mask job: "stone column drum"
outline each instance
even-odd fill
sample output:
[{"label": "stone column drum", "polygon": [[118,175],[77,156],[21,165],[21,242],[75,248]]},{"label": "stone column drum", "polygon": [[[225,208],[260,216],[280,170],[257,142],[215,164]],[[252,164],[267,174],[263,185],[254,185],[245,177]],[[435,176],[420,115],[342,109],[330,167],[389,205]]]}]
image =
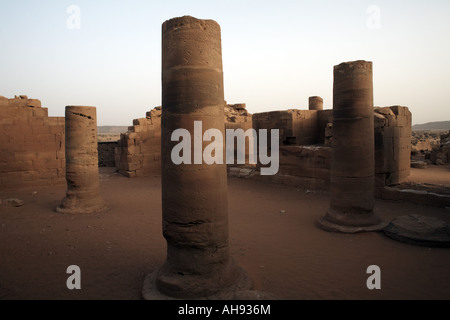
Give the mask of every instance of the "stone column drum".
[{"label": "stone column drum", "polygon": [[[202,135],[209,128],[219,129],[224,138],[224,96],[220,25],[212,20],[201,20],[188,16],[167,20],[162,26],[162,149],[162,198],[163,234],[167,242],[167,259],[156,275],[156,286],[160,293],[175,298],[196,298],[214,295],[222,290],[243,285],[246,290],[249,286],[244,273],[234,262],[229,253],[228,229],[227,176],[226,164],[217,164],[207,165],[201,159],[201,164],[194,164],[194,152],[201,152],[210,142],[204,142],[196,146],[194,132],[194,121],[202,121]],[[188,130],[191,134],[192,164],[174,164],[171,158],[172,149],[180,142],[171,140],[172,132],[181,128]]]},{"label": "stone column drum", "polygon": [[326,230],[350,233],[381,230],[385,226],[373,212],[375,202],[374,197],[374,181],[375,169],[374,144],[373,95],[372,62],[361,61],[343,63],[334,67],[333,110],[333,132],[331,178],[331,195],[330,206],[324,218],[319,220],[319,225]]},{"label": "stone column drum", "polygon": [[97,126],[96,107],[74,106],[67,106],[65,110],[65,139],[66,171],[67,189],[66,196],[55,210],[61,213],[91,213],[100,211],[105,208],[105,204],[100,194],[99,189],[98,155],[97,142]]},{"label": "stone column drum", "polygon": [[311,96],[313,97],[309,97],[309,110],[323,110],[323,100],[321,97],[317,96]]}]

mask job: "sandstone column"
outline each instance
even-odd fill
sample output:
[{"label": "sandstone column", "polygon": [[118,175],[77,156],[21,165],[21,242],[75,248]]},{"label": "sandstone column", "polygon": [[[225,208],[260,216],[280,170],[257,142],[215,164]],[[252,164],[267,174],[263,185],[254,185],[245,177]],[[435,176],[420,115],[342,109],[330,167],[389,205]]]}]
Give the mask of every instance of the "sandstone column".
[{"label": "sandstone column", "polygon": [[[226,164],[217,164],[207,165],[200,159],[201,165],[195,160],[194,151],[201,152],[210,142],[196,145],[194,133],[194,121],[202,121],[202,135],[209,128],[219,129],[224,138],[224,96],[220,26],[214,20],[201,20],[188,16],[167,20],[162,26],[162,170],[162,198],[163,234],[167,241],[167,259],[155,278],[158,291],[170,297],[181,298],[195,298],[213,295],[222,290],[235,286],[243,276],[242,270],[236,266],[229,254],[227,194],[227,173]],[[192,164],[174,164],[171,158],[172,148],[180,142],[171,140],[172,133],[179,128],[187,129],[191,134]]]},{"label": "sandstone column", "polygon": [[72,106],[67,106],[65,112],[65,143],[66,165],[66,178],[68,186],[66,196],[62,201],[60,206],[56,208],[56,211],[62,213],[93,213],[104,209],[105,205],[99,191],[98,155],[97,144],[97,126],[96,107]]},{"label": "sandstone column", "polygon": [[340,64],[334,67],[333,110],[333,132],[331,178],[331,197],[330,206],[325,217],[318,222],[326,230],[352,233],[356,232],[381,230],[384,226],[374,212],[374,177],[375,171],[374,140],[373,99],[372,62],[362,61],[354,61]]},{"label": "sandstone column", "polygon": [[309,97],[309,110],[323,110],[323,100],[321,97],[317,96],[311,96],[313,97]]}]

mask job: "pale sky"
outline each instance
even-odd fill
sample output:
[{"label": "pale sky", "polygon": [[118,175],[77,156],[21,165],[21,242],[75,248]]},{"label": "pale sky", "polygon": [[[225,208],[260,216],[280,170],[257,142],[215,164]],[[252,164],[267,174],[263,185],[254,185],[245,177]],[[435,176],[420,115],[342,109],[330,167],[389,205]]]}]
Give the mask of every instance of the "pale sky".
[{"label": "pale sky", "polygon": [[[132,119],[145,117],[145,112],[161,104],[161,26],[164,21],[174,17],[189,15],[202,19],[214,19],[221,25],[225,96],[228,103],[246,103],[250,113],[293,108],[308,109],[308,96],[323,96],[325,108],[332,109],[333,66],[345,61],[362,60],[374,61],[374,104],[380,106],[401,105],[409,107],[413,114],[413,124],[450,120],[450,0],[380,1],[324,1],[289,1],[211,0],[169,1],[134,0],[124,1],[102,0],[0,0],[0,94],[9,98],[22,94],[41,100],[43,106],[49,108],[49,116],[63,116],[65,105],[85,105],[97,107],[98,125],[132,125]],[[79,10],[79,15],[67,9],[72,5]]]}]

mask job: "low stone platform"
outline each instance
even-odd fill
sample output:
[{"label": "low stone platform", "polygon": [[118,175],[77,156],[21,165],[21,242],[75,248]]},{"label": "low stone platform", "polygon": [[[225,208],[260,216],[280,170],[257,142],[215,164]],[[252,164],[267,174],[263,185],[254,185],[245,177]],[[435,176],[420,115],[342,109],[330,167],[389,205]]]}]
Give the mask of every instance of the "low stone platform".
[{"label": "low stone platform", "polygon": [[432,247],[450,247],[450,226],[443,221],[432,217],[429,217],[416,214],[407,215],[398,217],[391,221],[387,227],[383,230],[386,235],[393,239],[411,244]]}]

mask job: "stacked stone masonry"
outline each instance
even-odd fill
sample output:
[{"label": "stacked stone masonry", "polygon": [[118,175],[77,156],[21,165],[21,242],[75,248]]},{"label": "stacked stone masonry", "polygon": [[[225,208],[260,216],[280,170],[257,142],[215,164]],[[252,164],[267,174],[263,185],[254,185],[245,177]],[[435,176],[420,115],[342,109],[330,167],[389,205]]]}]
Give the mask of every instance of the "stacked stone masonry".
[{"label": "stacked stone masonry", "polygon": [[[242,129],[244,132],[252,128],[252,116],[246,109],[246,103],[241,103],[239,104],[229,104],[225,105],[224,114],[225,112],[225,129],[235,130]],[[245,151],[245,163],[248,164],[249,162],[249,150],[246,146]],[[237,164],[237,144],[235,143],[234,159],[234,163]],[[248,139],[246,139],[246,143],[248,143]]]},{"label": "stacked stone masonry", "polygon": [[128,132],[121,134],[118,146],[115,150],[115,161],[118,172],[128,177],[144,176],[148,176],[152,174],[160,174],[161,168],[161,107],[157,107],[146,114],[146,118],[134,119],[133,126],[130,126]]},{"label": "stacked stone masonry", "polygon": [[[292,110],[260,113],[253,114],[253,122],[254,128],[263,129],[280,129],[280,168],[277,176],[269,176],[264,178],[272,181],[290,185],[296,185],[308,188],[315,188],[319,187],[328,188],[330,179],[332,130],[332,110],[314,111],[318,113],[318,120],[317,128],[312,130],[318,132],[318,138],[312,143],[303,145],[284,143],[290,135],[290,142],[300,140],[293,133],[292,127],[295,121],[292,117]],[[393,106],[392,107],[374,108],[375,157],[376,195],[379,196],[383,186],[404,183],[410,172],[411,130],[411,113],[407,107]]]},{"label": "stacked stone masonry", "polygon": [[41,108],[41,102],[36,99],[30,99],[26,96],[20,96],[10,99],[0,96],[0,148],[0,189],[4,189],[20,187],[32,187],[65,184],[65,154],[64,117],[48,117],[48,108]]},{"label": "stacked stone masonry", "polygon": [[[115,150],[115,157],[116,167],[119,173],[128,177],[159,175],[161,171],[161,107],[157,107],[146,114],[146,118],[142,118],[133,120],[133,126],[130,126],[128,132],[121,134],[118,146]],[[225,129],[241,129],[246,130],[252,128],[252,116],[246,109],[246,105],[242,103],[240,104],[231,104],[225,105],[224,113]],[[246,158],[248,161],[248,149],[246,149],[247,154]]]},{"label": "stacked stone masonry", "polygon": [[395,106],[380,108],[376,107],[374,115],[375,145],[375,170],[376,176],[375,180],[376,190],[376,195],[380,196],[381,188],[405,182],[410,173],[411,138],[412,134],[412,117],[411,113],[407,107]]},{"label": "stacked stone masonry", "polygon": [[[252,115],[247,112],[244,104],[227,104],[225,108],[225,129],[241,129],[245,131],[251,128],[257,129],[280,129],[280,169],[277,175],[265,179],[292,185],[296,184],[309,188],[319,187],[328,188],[330,178],[332,131],[332,110],[291,110],[257,113]],[[399,184],[405,181],[410,171],[410,165],[411,113],[407,107],[394,106],[390,107],[374,107],[376,186],[376,195],[380,196],[382,186]],[[155,175],[159,175],[161,166],[160,126],[161,108],[157,107],[148,113],[146,118],[135,119],[132,126],[127,133],[122,134],[115,152],[117,169],[122,174],[129,177]]]},{"label": "stacked stone masonry", "polygon": [[318,115],[320,111],[316,110],[304,110],[290,109],[285,111],[273,111],[253,114],[253,128],[257,130],[262,129],[279,129],[279,145],[311,145],[319,143],[319,117]]}]

